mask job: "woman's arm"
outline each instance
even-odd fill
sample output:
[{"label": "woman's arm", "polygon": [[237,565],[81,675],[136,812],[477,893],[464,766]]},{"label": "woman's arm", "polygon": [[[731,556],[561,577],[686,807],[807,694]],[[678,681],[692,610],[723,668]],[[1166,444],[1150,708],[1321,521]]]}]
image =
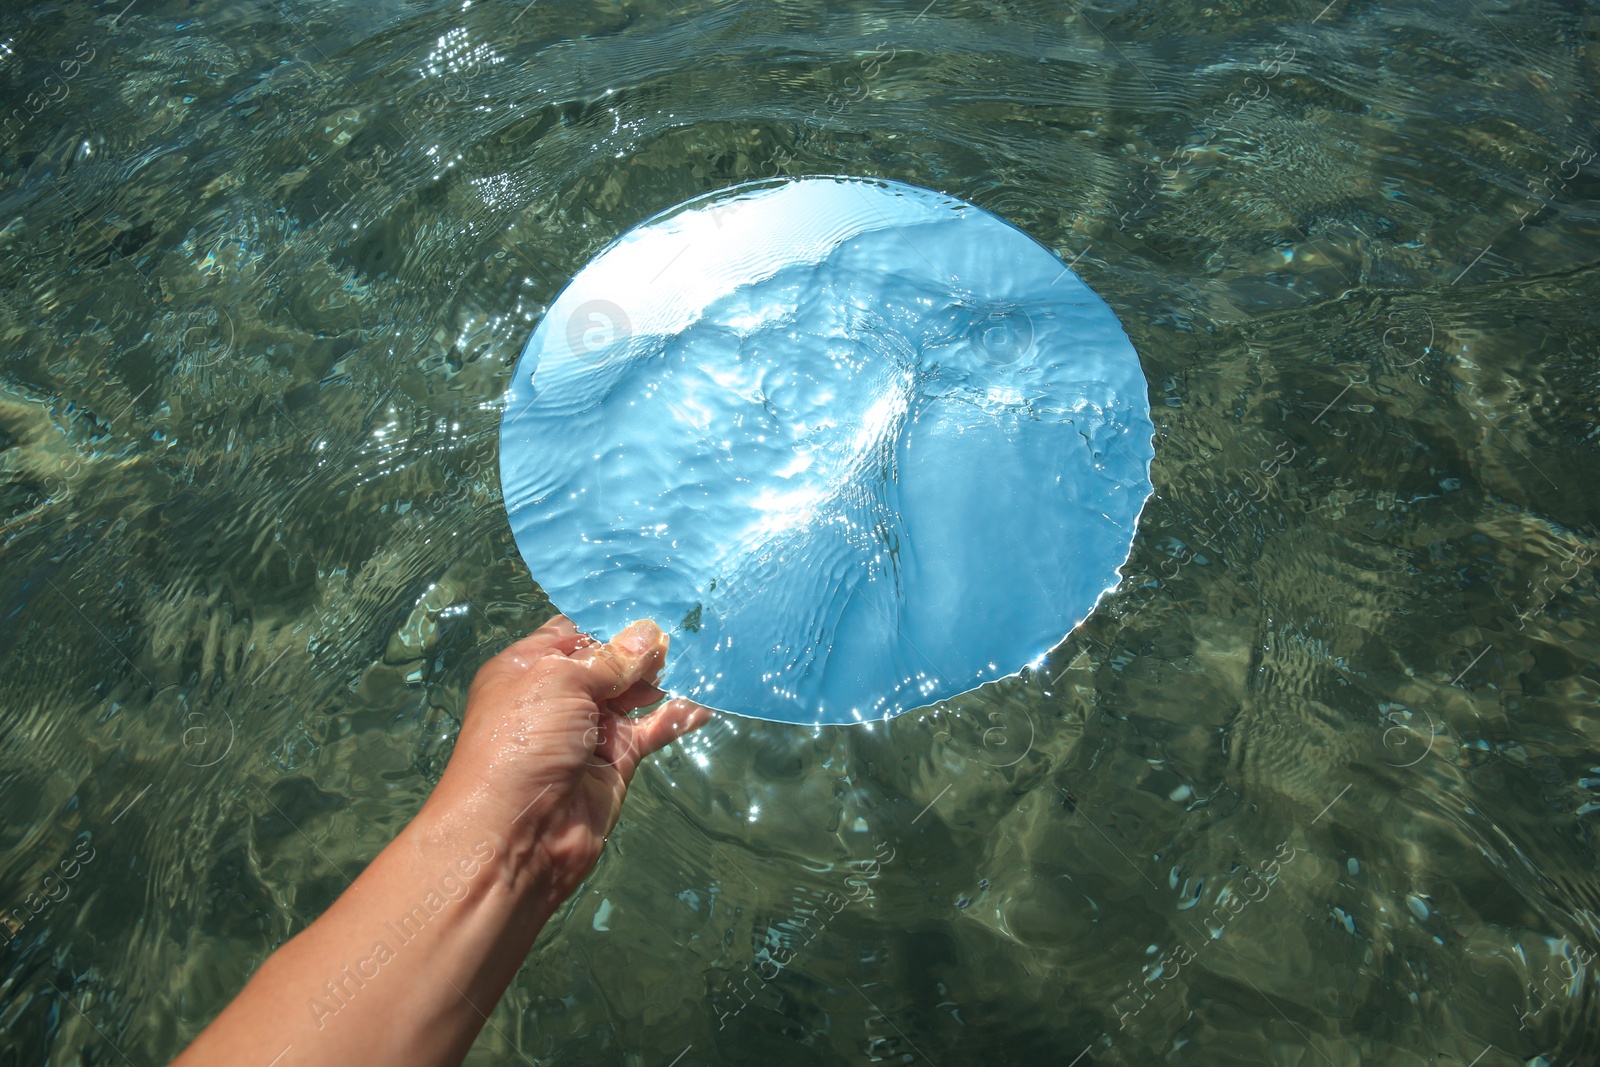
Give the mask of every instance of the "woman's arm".
[{"label": "woman's arm", "polygon": [[217,1063],[282,1066],[367,1064],[458,1065],[523,961],[544,923],[594,866],[640,760],[708,720],[710,712],[687,701],[673,700],[637,720],[628,714],[663,697],[651,683],[664,663],[668,639],[650,622],[635,623],[606,645],[596,644],[560,615],[486,664],[473,681],[456,747],[441,781],[417,816],[320,918],[267,959],[240,994],[174,1063],[178,1067]]}]

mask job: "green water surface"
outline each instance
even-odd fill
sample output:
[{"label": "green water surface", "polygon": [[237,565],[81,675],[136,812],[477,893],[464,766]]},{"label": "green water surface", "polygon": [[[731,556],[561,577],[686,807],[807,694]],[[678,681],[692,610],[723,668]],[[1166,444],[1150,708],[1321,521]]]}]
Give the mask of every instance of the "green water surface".
[{"label": "green water surface", "polygon": [[693,195],[777,173],[883,176],[952,193],[1005,216],[1057,251],[1117,310],[1145,364],[1158,428],[1154,483],[1124,586],[1036,670],[884,726],[813,730],[725,717],[643,769],[601,866],[545,933],[468,1062],[698,1067],[705,1064],[1589,1064],[1600,1058],[1595,956],[1600,950],[1596,353],[1600,308],[1600,10],[1553,0],[1028,3],[993,0],[558,3],[541,0],[75,0],[7,4],[0,26],[0,1064],[163,1064],[208,1022],[268,953],[319,914],[418,808],[447,757],[474,668],[553,611],[514,548],[495,477],[499,402],[518,351],[565,279],[628,227]]}]

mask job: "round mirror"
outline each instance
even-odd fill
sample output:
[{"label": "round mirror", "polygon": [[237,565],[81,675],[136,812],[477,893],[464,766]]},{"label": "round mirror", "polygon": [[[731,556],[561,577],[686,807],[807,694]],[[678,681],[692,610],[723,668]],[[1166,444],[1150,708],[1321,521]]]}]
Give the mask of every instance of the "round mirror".
[{"label": "round mirror", "polygon": [[1117,582],[1151,485],[1152,426],[1141,364],[1114,313],[1055,254],[995,215],[943,194],[880,179],[813,178],[746,184],[691,201],[637,226],[594,258],[553,302],[522,353],[503,414],[500,462],[505,503],[520,553],[555,605],[602,640],[637,618],[651,617],[673,634],[664,688],[726,712],[793,723],[851,723],[890,717],[1016,672],[1057,645]]}]

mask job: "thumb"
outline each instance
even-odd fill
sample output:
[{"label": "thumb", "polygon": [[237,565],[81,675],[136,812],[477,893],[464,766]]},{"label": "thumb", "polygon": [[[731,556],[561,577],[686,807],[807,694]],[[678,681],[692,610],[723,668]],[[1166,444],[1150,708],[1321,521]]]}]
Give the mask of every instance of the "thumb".
[{"label": "thumb", "polygon": [[665,662],[669,639],[651,620],[641,620],[632,623],[608,642],[576,651],[570,658],[588,667],[588,686],[590,695],[598,701],[615,697],[626,692],[640,681],[653,681],[659,674]]}]

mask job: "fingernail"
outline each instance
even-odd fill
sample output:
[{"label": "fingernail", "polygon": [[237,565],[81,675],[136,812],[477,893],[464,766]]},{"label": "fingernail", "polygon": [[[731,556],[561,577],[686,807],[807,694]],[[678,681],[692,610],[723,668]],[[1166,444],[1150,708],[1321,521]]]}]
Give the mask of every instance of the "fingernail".
[{"label": "fingernail", "polygon": [[640,620],[632,623],[619,634],[616,639],[618,645],[625,650],[637,655],[644,655],[653,650],[659,642],[662,633],[653,621],[647,620]]}]

